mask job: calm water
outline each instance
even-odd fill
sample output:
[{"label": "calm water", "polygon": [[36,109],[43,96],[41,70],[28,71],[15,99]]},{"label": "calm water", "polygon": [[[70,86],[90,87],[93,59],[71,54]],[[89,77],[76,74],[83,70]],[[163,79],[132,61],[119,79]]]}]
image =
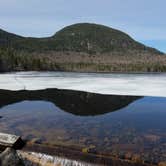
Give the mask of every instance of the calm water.
[{"label": "calm water", "polygon": [[166,160],[166,98],[162,97],[145,97],[127,96],[103,95],[66,90],[48,89],[49,90],[31,91],[20,91],[16,92],[6,91],[0,91],[0,116],[3,116],[0,120],[0,132],[6,132],[21,135],[26,139],[31,140],[37,139],[44,144],[46,143],[52,145],[56,144],[71,145],[75,145],[83,149],[86,148],[91,148],[95,151],[115,155],[123,155],[130,153],[139,155],[144,160],[156,162]]}]

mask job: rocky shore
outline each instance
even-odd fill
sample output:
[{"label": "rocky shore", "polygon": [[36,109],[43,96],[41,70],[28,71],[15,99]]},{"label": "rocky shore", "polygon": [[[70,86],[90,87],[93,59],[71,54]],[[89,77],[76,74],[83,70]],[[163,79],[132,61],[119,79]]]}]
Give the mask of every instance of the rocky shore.
[{"label": "rocky shore", "polygon": [[0,166],[24,166],[24,163],[22,159],[17,152],[17,151],[11,148],[6,148],[6,150],[1,153],[0,156]]},{"label": "rocky shore", "polygon": [[[100,166],[98,163],[97,165],[79,161],[73,160],[68,159],[66,158],[55,156],[48,155],[43,153],[29,152],[24,151],[20,150],[15,150],[11,148],[7,148],[1,153],[0,154],[0,166],[98,166],[96,165]],[[122,163],[119,162],[118,166],[122,165],[123,166],[129,166],[133,164],[131,163],[124,162]],[[133,163],[134,166],[150,166],[145,164],[139,163],[135,164]],[[166,166],[166,162],[161,162],[156,166]],[[116,166],[115,162],[113,165],[115,164]]]},{"label": "rocky shore", "polygon": [[28,152],[21,151],[17,151],[11,148],[6,148],[6,150],[1,153],[0,156],[0,166],[94,166],[96,165],[85,163],[86,162],[81,162],[73,160],[70,160],[65,158],[48,155],[40,153]]}]

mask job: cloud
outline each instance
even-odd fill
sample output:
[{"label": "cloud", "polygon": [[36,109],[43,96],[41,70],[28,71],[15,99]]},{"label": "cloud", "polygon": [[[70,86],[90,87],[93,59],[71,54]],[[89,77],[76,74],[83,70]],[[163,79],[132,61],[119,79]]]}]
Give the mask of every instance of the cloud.
[{"label": "cloud", "polygon": [[137,1],[129,0],[101,0],[103,1],[95,0],[83,0],[85,1],[77,0],[42,0],[30,0],[26,1],[20,0],[0,0],[0,18],[1,28],[4,28],[12,32],[27,36],[45,36],[50,35],[66,25],[72,24],[78,22],[92,22],[104,24],[112,27],[117,28],[128,33],[136,39],[139,40],[162,40],[166,39],[166,35],[165,31],[166,27],[166,23],[163,21],[165,16],[166,16],[165,9],[166,2],[163,0],[154,1],[150,0],[141,0]]}]

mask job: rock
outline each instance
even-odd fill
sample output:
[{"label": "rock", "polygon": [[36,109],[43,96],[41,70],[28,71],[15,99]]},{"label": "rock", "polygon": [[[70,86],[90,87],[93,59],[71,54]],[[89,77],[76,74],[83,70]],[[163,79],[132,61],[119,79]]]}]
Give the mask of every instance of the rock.
[{"label": "rock", "polygon": [[5,150],[7,147],[11,147],[15,149],[15,150],[20,149],[25,145],[24,141],[22,140],[20,136],[3,133],[0,133],[0,148]]},{"label": "rock", "polygon": [[24,166],[23,162],[18,155],[16,151],[17,150],[15,150],[11,148],[6,148],[6,150],[0,154],[0,166]]}]

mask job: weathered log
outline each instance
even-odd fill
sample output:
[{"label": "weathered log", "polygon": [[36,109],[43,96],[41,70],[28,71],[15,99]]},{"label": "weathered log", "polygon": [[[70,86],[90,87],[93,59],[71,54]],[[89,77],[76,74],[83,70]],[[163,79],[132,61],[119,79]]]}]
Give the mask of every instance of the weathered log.
[{"label": "weathered log", "polygon": [[23,140],[22,140],[20,136],[12,135],[10,134],[0,133],[0,150],[3,150],[7,148],[8,147],[10,147],[16,150],[19,149],[21,149],[24,145],[25,144]]}]

